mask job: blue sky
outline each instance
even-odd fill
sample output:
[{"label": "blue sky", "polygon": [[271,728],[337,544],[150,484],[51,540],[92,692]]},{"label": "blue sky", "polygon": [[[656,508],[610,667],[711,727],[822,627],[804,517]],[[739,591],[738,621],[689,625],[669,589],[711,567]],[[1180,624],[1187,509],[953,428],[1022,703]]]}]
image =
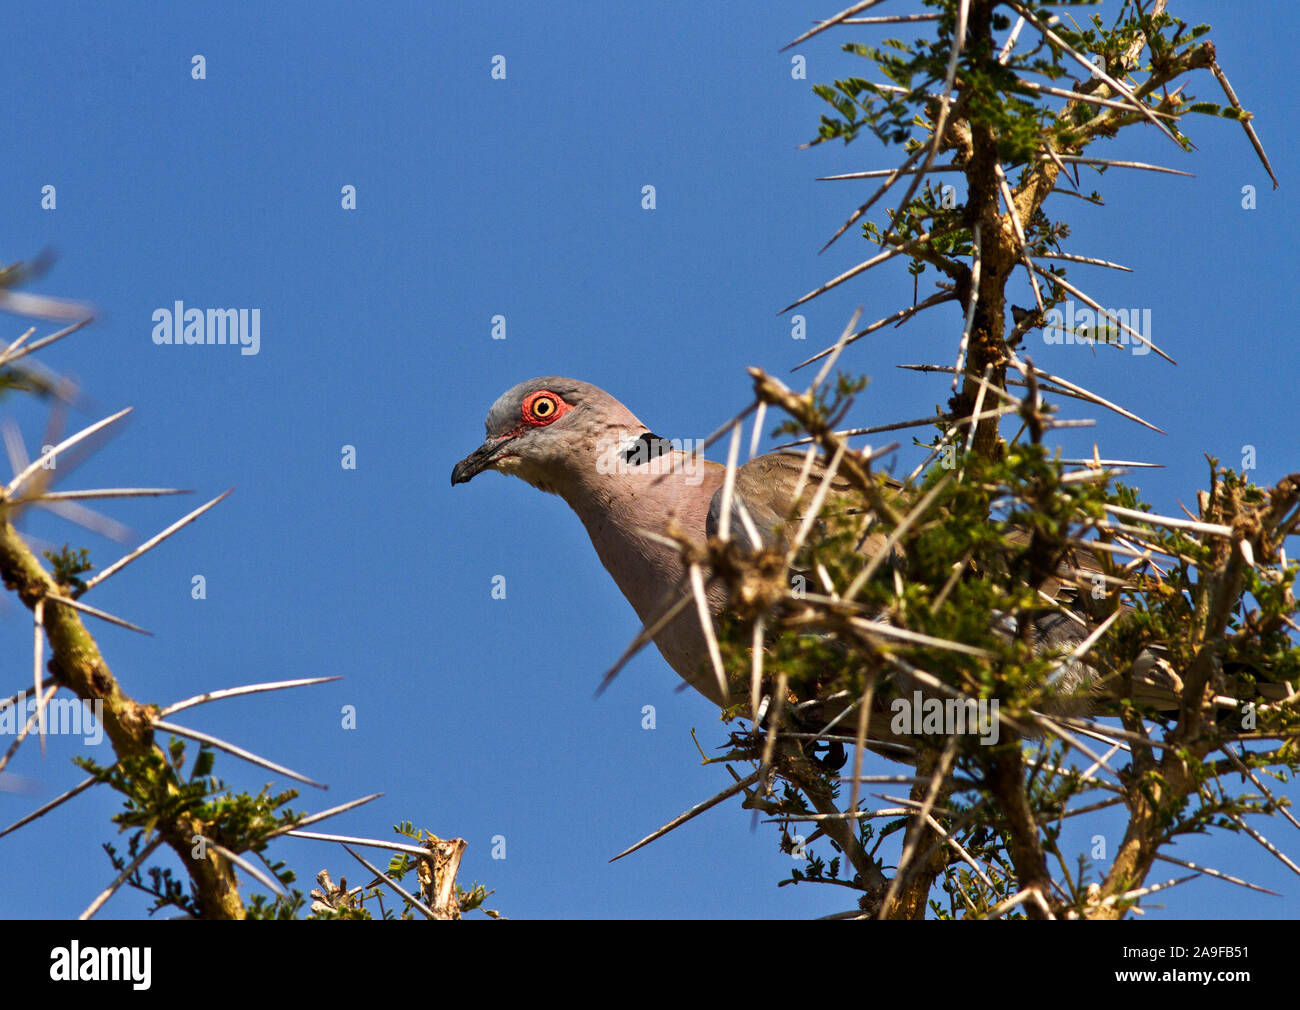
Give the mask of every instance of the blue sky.
[{"label": "blue sky", "polygon": [[[130,423],[61,488],[136,485],[194,488],[194,498],[112,502],[103,509],[144,538],[233,484],[238,490],[202,520],[95,591],[90,602],[152,629],[154,638],[97,626],[107,662],[135,698],[167,703],[208,689],[312,675],[344,675],[333,685],[206,705],[176,720],[239,743],[331,785],[296,801],[314,811],[378,790],[384,799],[333,821],[334,830],[385,838],[400,819],[469,841],[461,879],[497,889],[489,904],[514,917],[813,917],[848,907],[842,890],[774,886],[791,869],[775,831],[731,802],[616,865],[608,857],[731,781],[718,766],[701,767],[690,730],[710,749],[726,739],[709,702],[685,692],[656,652],[642,653],[600,699],[592,691],[639,626],[562,501],[493,474],[452,490],[449,468],[480,442],[484,414],[500,392],[531,375],[564,374],[601,384],[665,437],[704,437],[748,401],[747,364],[802,383],[788,368],[833,340],[857,304],[873,320],[911,303],[913,285],[900,264],[873,271],[807,307],[808,339],[795,342],[780,307],[871,253],[852,232],[819,258],[818,250],[870,184],[815,182],[816,176],[897,164],[871,139],[804,150],[824,107],[810,86],[868,68],[837,45],[887,34],[862,28],[803,44],[809,77],[796,81],[781,46],[835,8],[802,3],[553,4],[351,6],[292,2],[237,11],[160,4],[19,6],[6,19],[7,156],[0,165],[4,261],[55,249],[58,263],[30,289],[94,303],[100,321],[39,356],[80,383],[86,403],[69,421],[80,426],[132,404]],[[1106,305],[1151,308],[1154,340],[1180,362],[1033,344],[1035,361],[1134,409],[1167,431],[1165,437],[1104,414],[1095,429],[1061,432],[1063,450],[1164,463],[1136,480],[1160,512],[1193,502],[1211,453],[1236,466],[1252,444],[1261,484],[1297,469],[1294,101],[1287,90],[1299,17],[1290,4],[1221,5],[1174,0],[1175,14],[1214,24],[1220,62],[1250,110],[1283,184],[1275,193],[1237,124],[1202,118],[1188,125],[1199,151],[1185,155],[1152,129],[1128,131],[1107,152],[1195,172],[1191,180],[1117,171],[1097,180],[1106,208],[1055,197],[1073,226],[1068,249],[1135,266],[1134,275],[1074,266],[1069,276]],[[99,787],[0,843],[7,867],[0,916],[73,917],[114,876],[98,845],[115,837],[116,794]],[[897,362],[951,362],[961,319],[950,305],[854,345],[843,364],[873,378],[850,420],[867,424],[920,416],[948,396],[942,378],[895,370]],[[1176,852],[1283,891],[1275,899],[1204,879],[1174,890],[1148,918],[1295,917],[1300,881],[1247,839],[1214,837],[1182,840]],[[261,349],[154,345],[152,313],[179,300],[188,306],[260,309]],[[70,757],[108,752],[52,737],[46,759],[30,744],[8,770],[31,781],[31,795],[0,794],[4,825],[83,778]],[[307,888],[321,866],[359,881],[364,871],[333,846],[294,840],[275,847]],[[30,617],[11,597],[0,606],[11,694],[30,679]],[[88,547],[100,566],[125,549],[55,517],[33,516],[25,530],[48,541]],[[0,412],[18,422],[31,455],[39,450],[45,409],[7,397]],[[255,792],[268,773],[221,755],[217,774]],[[1081,850],[1098,831],[1117,843],[1121,823],[1100,818],[1066,839]],[[146,899],[122,892],[100,914],[139,918]],[[1259,823],[1287,851],[1298,848],[1282,822]],[[1190,91],[1217,101],[1213,78],[1199,74]],[[641,729],[641,706],[656,706],[657,729]],[[356,447],[357,469],[340,468],[342,446]],[[193,575],[206,577],[207,599],[190,598]],[[642,186],[656,187],[657,209],[641,209]],[[340,728],[342,707],[356,706],[357,728]],[[4,315],[6,342],[29,324]],[[921,457],[906,447],[896,461],[905,473]],[[1256,210],[1242,209],[1242,186],[1256,187]],[[45,185],[56,186],[57,209],[41,209]],[[507,599],[490,596],[495,575],[507,577]],[[506,340],[490,338],[495,315],[506,317]],[[190,77],[194,55],[206,58],[206,79]],[[346,185],[356,186],[356,210],[340,207]],[[490,76],[495,55],[506,57],[506,79]],[[491,859],[493,837],[505,836],[505,859]]]}]

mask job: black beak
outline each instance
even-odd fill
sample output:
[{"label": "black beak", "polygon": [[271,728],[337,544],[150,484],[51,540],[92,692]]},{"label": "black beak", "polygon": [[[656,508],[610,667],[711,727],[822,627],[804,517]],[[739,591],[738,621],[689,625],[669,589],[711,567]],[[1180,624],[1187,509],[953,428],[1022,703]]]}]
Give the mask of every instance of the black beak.
[{"label": "black beak", "polygon": [[469,455],[456,464],[452,471],[451,482],[452,486],[469,481],[483,470],[490,468],[491,464],[505,446],[511,439],[507,437],[499,439],[490,439]]}]

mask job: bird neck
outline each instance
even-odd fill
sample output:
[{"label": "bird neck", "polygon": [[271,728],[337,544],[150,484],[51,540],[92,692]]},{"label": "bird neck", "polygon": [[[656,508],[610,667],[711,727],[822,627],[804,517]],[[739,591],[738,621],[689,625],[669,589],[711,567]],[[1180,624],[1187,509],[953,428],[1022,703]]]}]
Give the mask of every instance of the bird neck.
[{"label": "bird neck", "polygon": [[653,616],[663,599],[664,586],[674,584],[684,573],[678,550],[668,544],[644,535],[644,531],[667,538],[673,528],[697,543],[703,543],[709,504],[722,479],[723,467],[675,451],[671,460],[666,455],[658,460],[611,474],[574,474],[558,491],[582,521],[601,561],[641,617]]}]

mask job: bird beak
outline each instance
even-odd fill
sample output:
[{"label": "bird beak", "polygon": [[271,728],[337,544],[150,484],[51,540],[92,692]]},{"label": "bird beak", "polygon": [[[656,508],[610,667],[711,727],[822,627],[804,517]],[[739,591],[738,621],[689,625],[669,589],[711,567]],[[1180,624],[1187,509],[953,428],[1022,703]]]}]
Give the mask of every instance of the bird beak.
[{"label": "bird beak", "polygon": [[475,476],[486,469],[490,469],[502,450],[512,439],[507,436],[494,439],[490,438],[476,450],[456,464],[452,471],[451,482],[453,486],[470,481]]}]

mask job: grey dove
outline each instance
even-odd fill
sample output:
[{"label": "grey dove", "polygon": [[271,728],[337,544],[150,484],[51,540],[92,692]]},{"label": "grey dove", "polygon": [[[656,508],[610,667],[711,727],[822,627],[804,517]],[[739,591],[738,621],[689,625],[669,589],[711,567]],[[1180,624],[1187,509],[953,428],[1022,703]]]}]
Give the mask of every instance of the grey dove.
[{"label": "grey dove", "polygon": [[[643,535],[643,530],[666,535],[672,525],[699,544],[717,531],[726,466],[687,453],[658,437],[621,402],[594,385],[570,378],[542,377],[519,383],[499,397],[487,414],[485,442],[453,467],[452,485],[461,484],[489,469],[519,477],[539,489],[561,496],[583,523],[600,560],[645,625],[658,618],[686,573],[678,549]],[[744,505],[753,527],[770,547],[779,543],[781,524],[788,522],[804,454],[778,452],[753,458],[737,469],[733,500]],[[655,644],[676,674],[715,703],[724,705],[695,607],[688,607],[654,637]],[[1059,613],[1046,615],[1034,630],[1041,647],[1062,647],[1082,640],[1088,632],[1086,622]],[[733,504],[730,535],[751,547],[745,525]],[[716,584],[710,590],[709,604],[715,613],[726,606],[725,590]],[[881,549],[884,538],[878,535],[863,544],[865,554]],[[1076,683],[1088,674],[1075,671],[1067,675]]]},{"label": "grey dove", "polygon": [[[502,395],[492,406],[486,419],[486,442],[454,467],[451,484],[465,483],[487,468],[514,475],[542,490],[560,495],[583,523],[601,561],[644,624],[658,617],[668,594],[681,582],[684,572],[678,550],[642,535],[642,529],[665,534],[673,521],[690,537],[702,543],[707,536],[710,510],[724,479],[725,467],[666,446],[622,403],[592,384],[567,378],[543,377],[520,383]],[[688,609],[656,635],[655,643],[667,662],[681,677],[716,704],[723,704],[716,678],[707,664],[707,647],[694,609]],[[737,477],[740,494],[759,490],[749,486],[755,470],[742,468]],[[720,587],[712,588],[710,602],[716,609],[724,603]],[[754,520],[770,518],[754,496]]]}]

